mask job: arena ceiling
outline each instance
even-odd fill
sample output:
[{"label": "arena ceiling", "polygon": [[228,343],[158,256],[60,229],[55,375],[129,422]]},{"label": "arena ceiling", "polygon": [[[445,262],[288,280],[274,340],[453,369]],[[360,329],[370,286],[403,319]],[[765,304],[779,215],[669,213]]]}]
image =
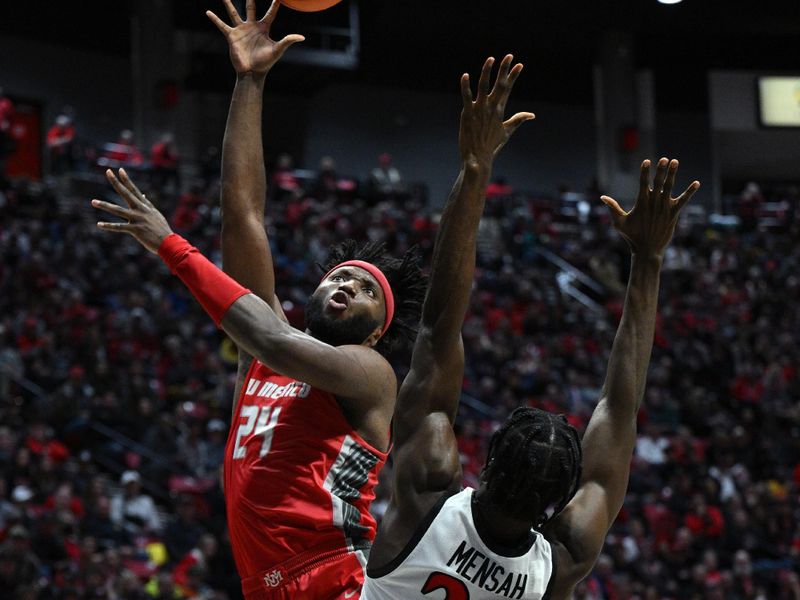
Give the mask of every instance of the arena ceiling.
[{"label": "arena ceiling", "polygon": [[[664,6],[653,0],[608,0],[600,2],[576,2],[517,0],[361,0],[362,66],[354,73],[302,68],[303,78],[291,66],[276,74],[283,89],[301,91],[333,81],[343,80],[451,91],[460,71],[477,68],[486,55],[513,52],[526,63],[526,77],[520,80],[517,96],[575,104],[591,103],[591,70],[603,30],[629,31],[635,39],[637,65],[655,70],[658,102],[664,108],[703,109],[707,95],[705,74],[709,68],[756,69],[800,72],[800,3],[796,0],[770,0],[761,3],[714,0],[684,0],[680,5]],[[97,0],[30,0],[0,3],[0,33],[125,54],[130,42],[127,20],[136,1],[110,3]],[[221,9],[219,0],[173,0],[175,27],[202,30],[211,28],[203,13],[206,8]],[[209,70],[220,69],[220,77],[209,76],[206,81],[221,81],[228,86],[224,45],[220,45],[218,59],[209,62]],[[284,11],[282,25],[302,32],[303,16]],[[306,18],[325,19],[324,13]],[[335,8],[329,18],[336,19]]]}]

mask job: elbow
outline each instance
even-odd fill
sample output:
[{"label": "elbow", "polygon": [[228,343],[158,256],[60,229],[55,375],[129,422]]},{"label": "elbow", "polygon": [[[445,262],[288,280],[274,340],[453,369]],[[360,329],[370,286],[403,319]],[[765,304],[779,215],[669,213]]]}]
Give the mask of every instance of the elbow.
[{"label": "elbow", "polygon": [[598,404],[596,410],[601,410],[615,423],[624,424],[628,423],[632,428],[635,434],[638,416],[638,405],[631,402],[622,403],[613,401],[608,395],[603,395]]},{"label": "elbow", "polygon": [[428,350],[429,355],[433,356],[452,357],[453,353],[459,353],[463,356],[463,340],[461,334],[461,321],[457,325],[441,320],[434,323],[421,323],[417,336],[417,345],[423,344]]}]

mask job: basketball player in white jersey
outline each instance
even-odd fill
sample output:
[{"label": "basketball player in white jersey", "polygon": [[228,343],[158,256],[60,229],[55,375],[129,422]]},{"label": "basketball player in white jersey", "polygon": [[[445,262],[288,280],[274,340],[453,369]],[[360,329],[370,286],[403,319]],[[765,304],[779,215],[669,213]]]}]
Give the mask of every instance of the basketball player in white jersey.
[{"label": "basketball player in white jersey", "polygon": [[[634,208],[626,213],[613,198],[601,197],[610,210],[615,228],[631,246],[632,264],[622,318],[612,348],[602,395],[581,442],[564,417],[533,408],[518,408],[492,437],[478,490],[461,489],[462,476],[453,424],[458,405],[463,372],[463,347],[460,330],[472,283],[477,233],[484,197],[452,199],[445,212],[436,246],[430,282],[410,372],[400,390],[394,417],[394,491],[370,554],[362,600],[569,599],[575,585],[590,573],[624,499],[636,434],[636,416],[643,395],[654,333],[661,264],[682,208],[700,186],[695,180],[677,199],[671,196],[679,162],[660,159],[650,187],[650,160],[642,163],[639,193]],[[497,136],[502,130],[502,105],[483,93],[488,85],[485,69],[476,101],[471,100],[468,78],[461,79],[465,106],[462,121],[485,111],[495,114],[492,126]],[[491,152],[467,158],[486,171],[491,164]]]}]

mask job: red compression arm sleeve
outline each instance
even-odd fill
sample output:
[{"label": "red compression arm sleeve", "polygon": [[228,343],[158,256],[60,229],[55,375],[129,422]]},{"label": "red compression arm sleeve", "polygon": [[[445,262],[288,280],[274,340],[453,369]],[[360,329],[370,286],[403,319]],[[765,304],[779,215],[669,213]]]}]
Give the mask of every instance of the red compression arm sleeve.
[{"label": "red compression arm sleeve", "polygon": [[181,236],[173,233],[165,238],[158,250],[158,254],[173,273],[179,277],[213,320],[218,328],[225,313],[238,298],[252,292],[242,286],[217,267]]}]

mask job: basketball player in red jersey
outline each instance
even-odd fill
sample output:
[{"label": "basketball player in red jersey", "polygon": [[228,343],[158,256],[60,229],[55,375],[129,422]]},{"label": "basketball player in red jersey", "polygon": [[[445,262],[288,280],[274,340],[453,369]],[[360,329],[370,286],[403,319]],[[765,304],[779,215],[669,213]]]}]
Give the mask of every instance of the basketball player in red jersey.
[{"label": "basketball player in red jersey", "polygon": [[[643,395],[654,333],[661,264],[683,206],[700,186],[695,180],[678,198],[671,197],[679,162],[660,159],[650,188],[650,161],[642,162],[639,194],[634,208],[626,214],[613,199],[604,196],[615,227],[631,246],[632,263],[622,318],[612,348],[602,395],[581,441],[563,416],[532,408],[518,408],[492,437],[478,490],[461,489],[462,476],[453,424],[457,410],[463,373],[463,351],[460,328],[471,286],[475,254],[475,239],[483,198],[452,205],[452,219],[441,230],[410,372],[400,390],[395,414],[394,491],[370,555],[361,600],[490,599],[567,600],[576,584],[591,571],[624,499],[636,434],[636,417]],[[430,319],[431,311],[445,303],[459,307],[445,319]],[[468,88],[464,89],[465,115],[481,106],[481,93],[471,109]],[[487,155],[476,157],[479,164],[486,164]]]},{"label": "basketball player in red jersey", "polygon": [[[263,171],[259,136],[250,136],[240,150],[238,136],[260,131],[261,77],[238,76],[227,129],[223,167],[223,249],[228,270],[238,270],[259,293],[252,293],[219,271],[183,240],[171,233],[162,216],[121,171],[118,178],[109,171],[108,179],[128,204],[128,209],[95,200],[94,205],[129,222],[99,225],[102,229],[129,233],[162,257],[239,347],[241,354],[238,399],[226,455],[225,480],[229,526],[246,598],[357,598],[363,578],[364,554],[374,536],[375,524],[367,512],[378,470],[385,459],[396,381],[386,362],[370,346],[378,346],[391,321],[391,297],[409,315],[425,282],[416,268],[410,269],[411,259],[391,262],[371,247],[360,252],[376,259],[386,275],[367,262],[335,264],[309,302],[308,335],[292,329],[281,317],[280,306],[274,296],[274,282],[263,225]],[[238,40],[247,38],[248,24],[255,25],[256,38],[245,43],[246,48],[278,48],[263,68],[268,70],[288,43],[288,37],[276,44],[266,36],[277,4],[256,25],[253,2],[247,2],[248,20],[242,22],[229,5],[235,28],[221,27],[231,42],[231,55],[237,65]],[[474,167],[464,168],[453,192],[454,196],[482,194],[487,181]],[[501,88],[509,88],[519,69],[509,74],[510,56],[505,63]],[[468,143],[479,143],[481,120],[476,120]],[[509,122],[509,133],[530,115],[522,114]],[[335,263],[354,248],[350,244],[335,255]]]},{"label": "basketball player in red jersey", "polygon": [[239,347],[239,368],[233,412],[224,465],[224,486],[229,533],[245,596],[248,600],[303,598],[335,599],[357,597],[363,580],[363,570],[376,525],[368,510],[390,442],[390,426],[397,389],[396,377],[384,354],[413,340],[426,283],[412,252],[400,259],[387,256],[380,245],[360,247],[349,241],[333,250],[326,274],[306,305],[306,332],[290,327],[275,295],[273,264],[263,224],[266,191],[261,143],[261,91],[266,73],[298,35],[275,42],[267,34],[278,7],[276,2],[263,19],[256,21],[254,0],[248,0],[245,22],[225,0],[234,28],[212,17],[228,38],[237,75],[223,149],[222,201],[223,217],[222,246],[226,275],[170,230],[162,216],[124,173],[106,173],[115,190],[126,200],[127,208],[95,200],[94,205],[124,219],[125,223],[100,224],[104,230],[130,233],[148,249],[158,254]]},{"label": "basketball player in red jersey", "polygon": [[[174,274],[178,275],[210,316],[251,360],[240,369],[234,418],[226,448],[224,486],[230,534],[245,596],[249,600],[304,598],[336,599],[357,597],[363,580],[363,569],[376,525],[368,510],[389,443],[390,421],[396,393],[396,378],[388,363],[373,347],[392,322],[391,296],[389,277],[368,261],[347,261],[331,268],[308,302],[322,305],[309,311],[309,328],[305,333],[289,326],[265,301],[221,271],[182,238],[172,232],[165,219],[121,169],[118,176],[109,170],[106,176],[127,204],[127,208],[94,199],[93,206],[127,220],[123,223],[97,223],[101,229],[132,234],[144,247],[160,256]],[[409,271],[421,282],[425,278],[407,261],[396,261],[393,270]],[[322,340],[334,334],[344,340],[340,346]],[[400,297],[395,300],[413,303],[413,296]],[[340,325],[350,323],[350,336]]]},{"label": "basketball player in red jersey", "polygon": [[259,356],[233,335],[239,349],[239,370],[224,472],[228,523],[236,563],[247,598],[257,598],[274,590],[277,597],[335,598],[360,588],[366,553],[375,534],[375,523],[368,510],[378,472],[386,460],[397,381],[385,355],[407,344],[417,324],[425,281],[411,252],[401,259],[387,257],[380,246],[357,247],[349,241],[333,250],[322,283],[309,300],[305,310],[308,335],[290,328],[275,292],[275,274],[264,222],[266,183],[261,134],[263,91],[266,75],[289,47],[304,38],[293,33],[276,42],[268,35],[280,4],[274,1],[263,18],[257,21],[255,0],[247,0],[244,21],[229,0],[224,1],[232,27],[208,10],[208,16],[227,39],[236,81],[227,122],[222,155],[222,250],[224,271],[268,305],[278,322],[273,333],[275,345]]}]

